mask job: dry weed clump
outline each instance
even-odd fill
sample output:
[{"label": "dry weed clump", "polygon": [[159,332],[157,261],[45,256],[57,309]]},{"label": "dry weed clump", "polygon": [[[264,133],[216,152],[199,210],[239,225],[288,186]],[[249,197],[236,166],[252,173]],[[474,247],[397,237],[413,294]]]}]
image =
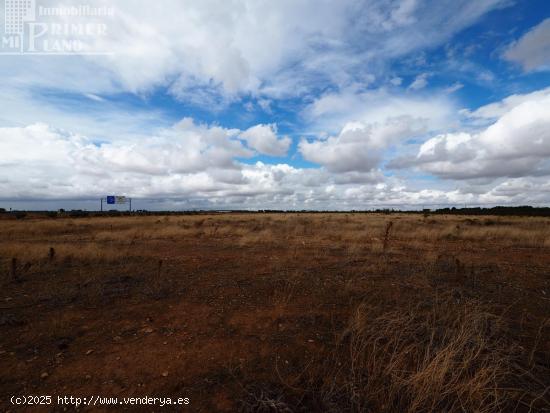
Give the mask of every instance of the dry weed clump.
[{"label": "dry weed clump", "polygon": [[460,303],[451,294],[420,302],[406,310],[382,310],[380,305],[362,303],[352,316],[349,326],[343,334],[325,371],[312,380],[320,379],[321,384],[316,391],[322,405],[335,411],[376,412],[487,412],[515,411],[518,406],[535,411],[543,407],[550,408],[550,401],[545,393],[546,389],[521,366],[526,364],[527,351],[509,339],[506,323],[498,316],[489,312],[473,299]]},{"label": "dry weed clump", "polygon": [[261,412],[270,413],[292,413],[295,411],[284,401],[284,391],[280,389],[273,389],[268,386],[250,386],[244,389],[246,396],[239,402],[239,410],[243,413],[257,413]]}]

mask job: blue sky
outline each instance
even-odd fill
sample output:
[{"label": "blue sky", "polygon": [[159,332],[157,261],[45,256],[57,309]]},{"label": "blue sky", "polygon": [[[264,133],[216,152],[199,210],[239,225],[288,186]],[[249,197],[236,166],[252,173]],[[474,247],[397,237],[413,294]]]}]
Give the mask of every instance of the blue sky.
[{"label": "blue sky", "polygon": [[[424,206],[550,204],[550,2],[541,0],[439,0],[341,0],[282,0],[277,2],[258,0],[168,0],[152,5],[144,1],[120,1],[115,4],[96,0],[86,4],[113,11],[107,16],[76,16],[34,17],[45,33],[34,40],[46,53],[0,53],[0,101],[0,208],[97,208],[99,198],[112,193],[135,198],[134,207],[153,209],[221,208],[265,209],[367,209],[381,207],[419,208]],[[48,53],[47,46],[68,38],[81,40],[94,55],[67,52],[62,55]],[[66,23],[103,25],[104,33],[83,36],[54,33],[53,28]],[[37,6],[66,7],[83,3],[36,0]]]}]

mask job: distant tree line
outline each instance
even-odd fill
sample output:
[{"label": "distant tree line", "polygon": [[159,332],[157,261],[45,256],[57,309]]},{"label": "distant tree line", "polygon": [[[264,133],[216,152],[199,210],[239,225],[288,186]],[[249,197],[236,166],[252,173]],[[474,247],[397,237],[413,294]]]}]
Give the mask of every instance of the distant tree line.
[{"label": "distant tree line", "polygon": [[198,210],[176,211],[149,211],[145,210],[127,211],[112,210],[103,212],[79,210],[67,210],[61,209],[57,211],[7,211],[3,208],[0,208],[0,216],[7,218],[23,219],[27,217],[47,217],[51,218],[66,217],[77,218],[81,217],[104,216],[133,216],[188,215],[211,214],[222,214],[226,213],[239,214],[247,214],[251,213],[266,214],[281,214],[290,213],[295,214],[306,213],[310,214],[331,213],[363,213],[367,214],[372,213],[395,214],[395,213],[434,215],[478,215],[501,216],[550,216],[550,207],[518,206],[497,206],[490,208],[477,207],[465,208],[448,207],[433,210],[429,209],[415,210],[384,209],[339,211],[335,210],[275,210],[269,209],[253,211],[243,210]]},{"label": "distant tree line", "polygon": [[550,216],[550,208],[546,207],[519,206],[515,207],[505,206],[497,206],[492,208],[473,207],[471,208],[446,208],[438,209],[433,212],[435,214],[445,214],[468,215],[486,215],[509,216]]}]

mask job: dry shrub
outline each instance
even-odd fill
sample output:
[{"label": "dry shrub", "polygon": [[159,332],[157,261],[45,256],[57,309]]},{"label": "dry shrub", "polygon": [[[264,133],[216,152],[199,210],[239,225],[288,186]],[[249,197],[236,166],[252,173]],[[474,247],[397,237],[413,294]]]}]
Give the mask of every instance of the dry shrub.
[{"label": "dry shrub", "polygon": [[333,411],[378,412],[483,412],[514,411],[519,406],[536,409],[542,406],[550,407],[548,399],[544,395],[545,389],[520,365],[526,365],[526,350],[510,340],[506,325],[502,318],[487,311],[475,301],[459,302],[450,295],[419,304],[407,310],[382,310],[380,305],[361,304],[354,313],[349,326],[342,336],[337,348],[323,373],[315,373],[322,384],[314,391],[324,407]]},{"label": "dry shrub", "polygon": [[239,411],[243,413],[293,413],[294,410],[284,400],[284,392],[280,389],[273,388],[267,384],[263,386],[250,386],[244,389],[245,391],[245,397],[239,401]]},{"label": "dry shrub", "polygon": [[271,303],[276,317],[283,317],[289,307],[298,293],[301,287],[301,274],[296,271],[292,273],[288,270],[285,277],[274,282],[275,286],[273,294],[271,298]]}]

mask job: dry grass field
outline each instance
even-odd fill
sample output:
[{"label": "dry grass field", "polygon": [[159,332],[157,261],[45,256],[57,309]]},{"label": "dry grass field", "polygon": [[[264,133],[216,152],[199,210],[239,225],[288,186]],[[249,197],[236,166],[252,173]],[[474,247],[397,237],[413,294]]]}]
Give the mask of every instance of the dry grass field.
[{"label": "dry grass field", "polygon": [[[30,218],[0,221],[0,411],[20,411],[9,404],[10,395],[70,395],[190,397],[186,412],[531,412],[550,411],[550,219],[540,218],[343,214],[220,214],[184,216],[142,216],[65,219]],[[150,407],[142,411],[173,411]],[[113,409],[94,407],[90,411],[109,411]]]}]

